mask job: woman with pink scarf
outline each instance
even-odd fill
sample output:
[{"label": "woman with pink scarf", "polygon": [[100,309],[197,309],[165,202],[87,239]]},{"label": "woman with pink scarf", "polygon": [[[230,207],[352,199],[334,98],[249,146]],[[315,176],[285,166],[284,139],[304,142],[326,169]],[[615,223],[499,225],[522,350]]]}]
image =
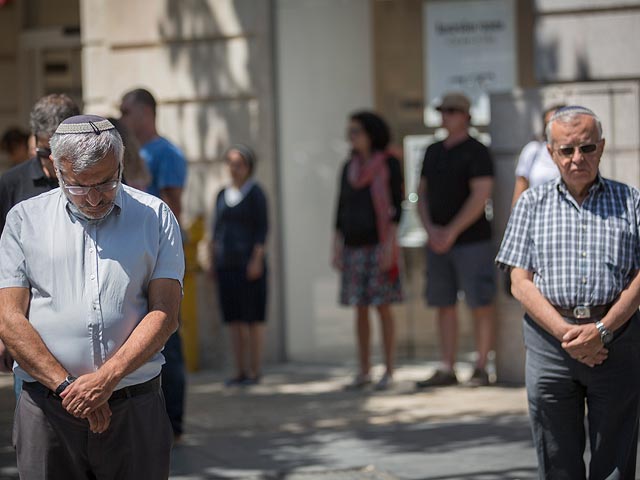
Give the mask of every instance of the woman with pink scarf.
[{"label": "woman with pink scarf", "polygon": [[371,385],[369,306],[375,306],[380,318],[386,371],[374,387],[380,391],[389,388],[393,381],[395,346],[394,324],[390,304],[402,301],[399,265],[399,252],[396,233],[401,214],[402,188],[402,176],[399,161],[386,151],[390,140],[389,128],[382,118],[373,113],[364,111],[351,114],[347,132],[352,151],[342,171],[336,218],[333,254],[333,266],[341,272],[341,283],[340,304],[355,306],[359,364],[360,370],[348,388],[360,389]]}]

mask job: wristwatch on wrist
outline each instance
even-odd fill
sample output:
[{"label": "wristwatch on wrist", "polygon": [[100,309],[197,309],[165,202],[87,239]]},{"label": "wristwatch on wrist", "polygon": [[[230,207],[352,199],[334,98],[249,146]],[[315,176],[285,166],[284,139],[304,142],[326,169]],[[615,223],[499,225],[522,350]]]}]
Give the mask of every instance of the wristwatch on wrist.
[{"label": "wristwatch on wrist", "polygon": [[56,388],[55,393],[55,394],[59,396],[70,384],[74,382],[77,378],[71,375],[67,375],[67,376],[63,382]]},{"label": "wristwatch on wrist", "polygon": [[598,330],[600,334],[600,337],[602,342],[605,346],[609,344],[613,338],[613,333],[607,328],[604,325],[601,321],[596,321],[595,325]]}]

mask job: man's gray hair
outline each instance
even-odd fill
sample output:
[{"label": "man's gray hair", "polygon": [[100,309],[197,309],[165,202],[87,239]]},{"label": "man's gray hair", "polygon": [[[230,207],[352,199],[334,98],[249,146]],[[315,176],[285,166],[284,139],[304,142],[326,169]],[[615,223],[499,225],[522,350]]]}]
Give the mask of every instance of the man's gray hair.
[{"label": "man's gray hair", "polygon": [[124,148],[122,140],[119,134],[115,128],[100,132],[100,134],[90,133],[63,134],[55,133],[52,137],[50,143],[54,164],[58,169],[62,160],[71,163],[71,167],[74,173],[79,173],[94,166],[110,153],[114,154],[122,167]]},{"label": "man's gray hair", "polygon": [[573,106],[568,106],[558,109],[551,118],[548,124],[547,124],[545,132],[548,144],[552,146],[551,130],[553,122],[557,122],[565,124],[569,123],[578,116],[583,115],[589,116],[595,119],[596,125],[598,132],[598,140],[602,140],[603,131],[601,122],[598,116],[591,110],[585,107],[572,105]]},{"label": "man's gray hair", "polygon": [[74,101],[68,96],[64,94],[51,94],[43,97],[36,102],[31,111],[30,116],[30,123],[31,133],[39,138],[49,139],[54,133],[59,124],[66,119],[80,114],[80,110]]}]

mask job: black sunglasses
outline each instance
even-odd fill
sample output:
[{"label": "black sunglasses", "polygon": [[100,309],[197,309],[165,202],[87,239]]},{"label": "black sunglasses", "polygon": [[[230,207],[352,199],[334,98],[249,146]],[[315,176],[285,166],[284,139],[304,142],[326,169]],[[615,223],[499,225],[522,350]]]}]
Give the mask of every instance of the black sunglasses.
[{"label": "black sunglasses", "polygon": [[439,111],[444,114],[448,114],[465,113],[463,110],[455,108],[440,108]]},{"label": "black sunglasses", "polygon": [[576,147],[583,154],[589,154],[594,153],[597,149],[597,144],[593,143],[594,144],[588,144],[577,146],[565,146],[561,147],[555,150],[565,157],[573,157]]},{"label": "black sunglasses", "polygon": [[37,147],[36,152],[37,157],[47,159],[50,157],[51,153],[52,153],[50,148],[38,148]]}]

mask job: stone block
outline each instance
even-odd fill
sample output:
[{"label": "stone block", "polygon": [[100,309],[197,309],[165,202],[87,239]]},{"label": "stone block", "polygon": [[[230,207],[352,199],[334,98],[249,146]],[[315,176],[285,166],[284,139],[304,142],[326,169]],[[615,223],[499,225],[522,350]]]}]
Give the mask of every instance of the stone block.
[{"label": "stone block", "polygon": [[103,45],[98,44],[96,45],[85,45],[82,50],[83,99],[87,105],[103,102],[107,103],[110,94],[113,82],[113,78],[119,76],[113,74],[113,70],[110,67],[110,58],[108,49]]},{"label": "stone block", "polygon": [[180,146],[187,157],[191,161],[210,161],[219,160],[224,151],[231,143],[242,142],[251,145],[256,145],[261,140],[258,135],[259,129],[257,118],[257,112],[260,107],[258,100],[236,101],[173,103],[161,105],[158,111],[158,130]]},{"label": "stone block", "polygon": [[542,128],[541,123],[542,112],[548,104],[540,93],[534,90],[515,90],[514,92],[491,94],[491,118],[490,131],[492,142],[492,149],[495,154],[507,152],[519,152],[522,147],[541,133]]},{"label": "stone block", "polygon": [[119,74],[110,76],[111,89],[118,97],[130,89],[140,86],[144,86],[152,91],[159,102],[168,99],[183,99],[245,96],[254,94],[252,80],[260,74],[252,60],[256,55],[251,51],[256,49],[256,39],[238,38],[221,42],[186,43],[138,49],[111,50],[110,69]]},{"label": "stone block", "polygon": [[601,172],[603,176],[635,187],[640,189],[640,151],[636,151],[605,149],[600,168]]},{"label": "stone block", "polygon": [[112,44],[116,46],[122,46],[146,44],[156,44],[169,41],[177,41],[242,35],[248,33],[260,33],[266,30],[269,19],[269,2],[265,0],[225,0],[185,1],[169,0],[165,1],[127,0],[112,0],[105,12],[107,24]]},{"label": "stone block", "polygon": [[535,11],[538,13],[550,13],[575,10],[577,12],[586,9],[611,8],[615,8],[627,6],[638,6],[638,0],[535,0]]},{"label": "stone block", "polygon": [[[539,16],[536,32],[536,75],[541,82],[603,80],[614,78],[632,78],[640,76],[640,59],[632,46],[640,44],[640,10],[616,11],[617,12],[579,13],[569,16]],[[603,32],[606,32],[606,41],[603,41]]]},{"label": "stone block", "polygon": [[[117,2],[108,2],[104,0],[80,0],[80,16],[82,24],[81,34],[82,42],[84,46],[110,42],[112,37],[112,32],[108,27],[107,21],[111,14],[109,12],[113,9],[113,5]],[[121,17],[127,16],[122,14],[122,10],[119,11]]]}]

